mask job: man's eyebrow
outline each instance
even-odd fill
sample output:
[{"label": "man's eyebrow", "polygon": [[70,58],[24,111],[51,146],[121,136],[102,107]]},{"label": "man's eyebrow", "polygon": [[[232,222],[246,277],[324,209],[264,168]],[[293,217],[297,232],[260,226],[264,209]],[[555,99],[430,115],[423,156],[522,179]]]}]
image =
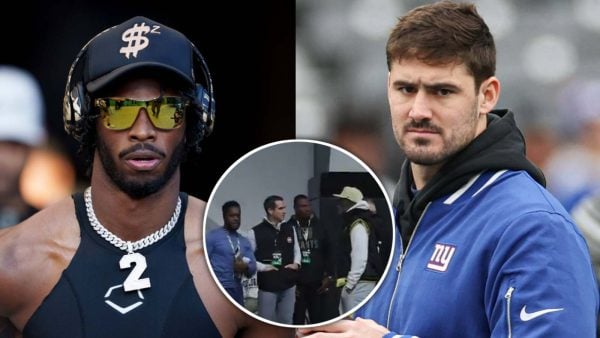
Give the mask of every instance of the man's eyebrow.
[{"label": "man's eyebrow", "polygon": [[410,81],[402,80],[396,80],[392,82],[392,85],[395,87],[403,87],[408,86],[415,87],[416,85],[416,83]]},{"label": "man's eyebrow", "polygon": [[450,90],[456,92],[458,92],[462,90],[460,87],[455,84],[447,82],[438,82],[440,83],[425,84],[423,85],[427,91],[436,91],[441,89],[445,89]]},{"label": "man's eyebrow", "polygon": [[405,80],[396,80],[391,83],[395,87],[418,87],[422,85],[426,90],[431,91],[442,89],[446,89],[456,91],[461,91],[461,88],[455,84],[450,82],[436,82],[428,84],[420,83],[413,82]]}]

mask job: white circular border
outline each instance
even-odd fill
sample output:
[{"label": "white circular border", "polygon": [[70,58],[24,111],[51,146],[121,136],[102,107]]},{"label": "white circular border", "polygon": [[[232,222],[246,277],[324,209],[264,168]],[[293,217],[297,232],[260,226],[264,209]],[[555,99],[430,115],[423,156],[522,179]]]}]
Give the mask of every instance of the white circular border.
[{"label": "white circular border", "polygon": [[[206,262],[213,280],[226,298],[236,307],[252,317],[265,323],[276,326],[296,329],[301,328],[313,328],[330,324],[345,318],[354,313],[373,297],[383,282],[389,271],[394,256],[396,235],[393,209],[389,197],[380,180],[371,169],[361,160],[353,154],[346,150],[338,146],[322,141],[306,139],[289,139],[269,143],[258,147],[248,152],[233,163],[222,175],[217,182],[212,190],[205,207],[202,227],[203,249]],[[380,189],[386,201],[390,215],[392,227],[392,238],[390,255],[383,274],[373,290],[356,306],[349,311],[327,321],[313,324],[301,325],[293,325],[276,322],[266,319],[248,310],[241,304],[235,301],[223,287],[213,270],[206,247],[206,225],[208,216],[208,212],[215,194],[220,185],[234,168],[240,163],[261,150],[287,143],[305,143],[316,144],[334,149],[346,155],[362,166],[371,176],[375,181]]]}]

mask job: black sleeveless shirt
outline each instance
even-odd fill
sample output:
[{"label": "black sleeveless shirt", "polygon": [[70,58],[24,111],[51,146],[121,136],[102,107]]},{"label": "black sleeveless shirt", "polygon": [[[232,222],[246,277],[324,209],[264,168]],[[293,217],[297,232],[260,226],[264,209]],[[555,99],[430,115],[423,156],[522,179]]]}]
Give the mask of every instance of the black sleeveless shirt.
[{"label": "black sleeveless shirt", "polygon": [[118,263],[125,252],[115,247],[102,238],[91,227],[86,211],[82,193],[74,195],[76,214],[80,226],[81,242],[71,262],[63,272],[59,281],[28,321],[23,332],[25,338],[120,338],[141,337],[145,338],[198,337],[221,337],[196,291],[187,262],[183,227],[187,203],[187,194],[181,193],[182,206],[179,220],[171,232],[154,244],[137,251],[146,258],[147,267],[139,278],[150,278],[151,287],[135,291],[125,292],[122,285],[131,272],[133,267],[121,270]]}]

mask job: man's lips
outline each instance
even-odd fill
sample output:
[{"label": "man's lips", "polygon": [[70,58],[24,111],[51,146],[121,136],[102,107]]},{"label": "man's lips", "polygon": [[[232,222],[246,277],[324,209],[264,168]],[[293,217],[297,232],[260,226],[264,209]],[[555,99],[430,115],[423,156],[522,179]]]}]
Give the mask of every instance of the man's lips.
[{"label": "man's lips", "polygon": [[127,164],[135,170],[142,171],[148,171],[152,170],[158,166],[162,158],[160,154],[150,150],[138,150],[127,153],[123,158]]},{"label": "man's lips", "polygon": [[422,128],[407,128],[406,131],[408,133],[428,134],[435,134],[439,133],[435,130]]},{"label": "man's lips", "polygon": [[412,133],[424,136],[427,135],[437,134],[441,134],[442,129],[435,125],[431,121],[425,120],[421,121],[409,121],[409,123],[406,123],[404,127],[404,131],[407,135],[407,133]]}]

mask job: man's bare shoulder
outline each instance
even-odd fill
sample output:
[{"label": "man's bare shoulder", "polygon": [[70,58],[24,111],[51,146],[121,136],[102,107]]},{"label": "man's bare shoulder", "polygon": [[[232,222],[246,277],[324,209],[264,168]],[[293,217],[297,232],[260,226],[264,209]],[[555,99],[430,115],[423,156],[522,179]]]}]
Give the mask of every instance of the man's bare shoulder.
[{"label": "man's bare shoulder", "polygon": [[[0,231],[0,269],[10,256],[11,259],[19,258],[18,253],[25,253],[25,256],[30,258],[32,254],[36,254],[37,250],[31,250],[39,245],[43,245],[48,242],[61,242],[62,237],[70,232],[74,229],[69,229],[73,225],[77,225],[72,199],[65,199],[38,212],[18,225],[4,229]],[[20,250],[22,247],[24,252]]]},{"label": "man's bare shoulder", "polygon": [[67,198],[40,211],[18,225],[0,231],[0,317],[18,306],[15,294],[19,295],[19,299],[26,301],[28,295],[33,294],[26,291],[28,284],[32,287],[41,287],[38,283],[45,280],[51,281],[56,273],[52,274],[53,270],[60,269],[59,274],[70,261],[79,243],[79,228],[77,223],[72,199]]},{"label": "man's bare shoulder", "polygon": [[201,242],[202,238],[201,231],[202,233],[203,220],[206,204],[204,201],[192,196],[188,196],[188,203],[185,221],[185,226],[186,242],[195,241]]},{"label": "man's bare shoulder", "polygon": [[71,198],[66,198],[38,212],[18,225],[4,229],[0,231],[0,252],[6,253],[6,250],[13,249],[17,246],[37,244],[41,244],[51,239],[55,242],[67,235],[79,235],[78,226],[75,214],[74,204]]},{"label": "man's bare shoulder", "polygon": [[200,199],[193,196],[189,196],[188,199],[188,214],[192,215],[199,218],[197,219],[201,222],[205,207],[206,207],[206,202]]}]

